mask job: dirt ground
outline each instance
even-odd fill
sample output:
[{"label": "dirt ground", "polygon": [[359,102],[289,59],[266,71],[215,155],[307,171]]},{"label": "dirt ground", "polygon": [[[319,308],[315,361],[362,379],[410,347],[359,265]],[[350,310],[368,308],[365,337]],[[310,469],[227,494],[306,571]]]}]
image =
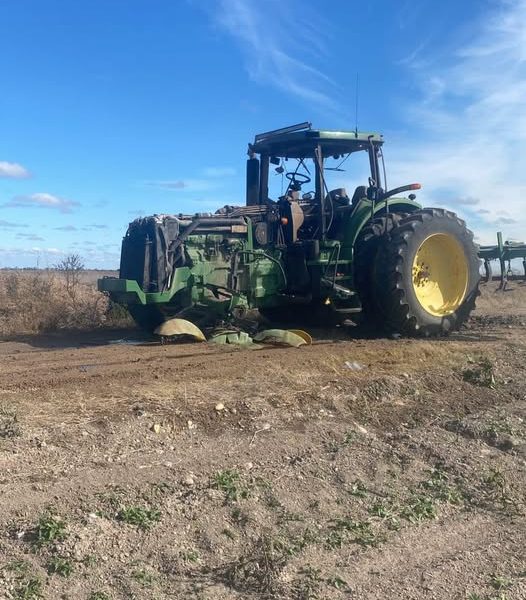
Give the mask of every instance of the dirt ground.
[{"label": "dirt ground", "polygon": [[485,286],[474,318],[462,332],[441,340],[361,339],[352,327],[314,332],[315,344],[297,349],[272,348],[241,350],[204,344],[158,345],[144,339],[134,330],[16,338],[0,341],[0,599],[98,600],[117,599],[355,599],[526,600],[526,285],[513,282],[508,292],[495,292],[495,282]]}]

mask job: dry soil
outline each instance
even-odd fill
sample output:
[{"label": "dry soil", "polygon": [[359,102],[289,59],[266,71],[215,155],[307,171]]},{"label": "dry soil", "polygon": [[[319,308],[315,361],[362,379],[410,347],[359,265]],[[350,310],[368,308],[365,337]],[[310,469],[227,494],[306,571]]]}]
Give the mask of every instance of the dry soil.
[{"label": "dry soil", "polygon": [[314,332],[315,343],[310,347],[245,350],[201,344],[157,345],[133,330],[11,338],[0,342],[0,599],[240,599],[251,598],[308,599],[526,599],[526,285],[513,282],[507,292],[496,292],[494,282],[485,286],[475,316],[463,331],[440,340],[362,339],[353,327]]}]

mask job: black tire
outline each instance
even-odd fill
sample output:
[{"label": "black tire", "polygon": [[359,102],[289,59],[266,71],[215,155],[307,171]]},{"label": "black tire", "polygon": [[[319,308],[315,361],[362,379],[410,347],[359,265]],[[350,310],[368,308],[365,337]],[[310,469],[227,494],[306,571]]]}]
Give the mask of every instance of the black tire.
[{"label": "black tire", "polygon": [[[438,336],[459,328],[468,318],[475,305],[480,280],[478,250],[473,240],[473,234],[466,226],[465,222],[453,213],[442,209],[427,208],[415,212],[400,221],[382,245],[377,255],[377,264],[374,276],[373,288],[384,329],[388,332],[412,336]],[[424,289],[439,290],[439,302],[434,295],[432,300],[419,301],[420,285]],[[424,255],[426,246],[430,265],[414,265],[415,257]]]},{"label": "black tire", "polygon": [[159,325],[165,321],[165,317],[159,308],[154,305],[128,305],[128,309],[137,326],[147,332],[152,333]]},{"label": "black tire", "polygon": [[374,328],[378,326],[379,309],[373,289],[374,270],[376,266],[376,258],[382,243],[393,228],[397,226],[402,219],[407,216],[407,213],[388,213],[374,219],[364,225],[357,238],[354,246],[353,271],[354,288],[358,294],[362,308],[362,312],[352,318],[361,324]]}]

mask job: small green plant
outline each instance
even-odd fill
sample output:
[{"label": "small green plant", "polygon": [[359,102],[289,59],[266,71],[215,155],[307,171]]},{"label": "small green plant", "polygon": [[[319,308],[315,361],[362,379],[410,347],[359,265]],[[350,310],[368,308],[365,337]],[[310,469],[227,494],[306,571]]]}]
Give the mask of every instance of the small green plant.
[{"label": "small green plant", "polygon": [[431,492],[438,500],[452,504],[460,504],[463,499],[462,493],[455,487],[448,483],[449,477],[447,473],[443,470],[441,466],[438,466],[429,471],[429,477],[420,484],[421,487]]},{"label": "small green plant", "polygon": [[156,522],[160,521],[161,515],[160,511],[156,509],[151,509],[138,506],[133,506],[129,507],[124,507],[119,510],[117,514],[117,519],[128,524],[133,525],[145,530],[150,528]]},{"label": "small green plant", "polygon": [[295,596],[302,600],[314,600],[319,598],[318,592],[323,581],[320,569],[308,565],[300,570],[299,574],[300,576],[295,583]]},{"label": "small green plant", "polygon": [[492,587],[498,591],[506,590],[510,588],[513,584],[513,580],[504,576],[493,574],[490,579],[490,583]]},{"label": "small green plant", "polygon": [[95,591],[97,592],[92,592],[88,598],[88,600],[111,600],[109,595],[104,592],[100,591]]},{"label": "small green plant", "polygon": [[506,485],[506,479],[504,473],[496,468],[492,468],[483,476],[483,483],[487,485],[490,488],[496,489],[501,491],[505,489]]},{"label": "small green plant", "polygon": [[349,518],[340,518],[332,521],[331,527],[332,531],[326,541],[327,545],[332,548],[341,547],[344,541],[349,541],[361,545],[365,547],[370,546],[377,547],[384,539],[374,531],[369,521],[355,521]]},{"label": "small green plant", "polygon": [[497,468],[492,468],[482,477],[482,482],[487,496],[491,501],[500,506],[501,510],[515,512],[519,509],[519,503],[513,496],[511,492],[512,486],[508,484],[505,474]]},{"label": "small green plant", "polygon": [[355,431],[351,430],[345,434],[343,441],[343,445],[347,446],[350,445],[356,441],[358,437],[358,435]]},{"label": "small green plant", "polygon": [[63,577],[68,577],[72,574],[73,570],[73,566],[71,562],[67,559],[62,558],[58,557],[53,557],[49,562],[47,568],[49,574],[55,574],[59,575]]},{"label": "small green plant", "polygon": [[325,546],[329,549],[339,549],[343,547],[346,537],[344,533],[340,530],[333,530],[335,529],[329,531],[325,540]]},{"label": "small green plant", "polygon": [[86,567],[90,568],[96,566],[98,561],[96,556],[89,554],[82,558],[81,563]]},{"label": "small green plant", "polygon": [[393,507],[383,502],[375,502],[369,509],[369,515],[377,517],[383,520],[391,530],[397,530],[400,528],[400,524],[395,514],[395,511]]},{"label": "small green plant", "polygon": [[153,584],[153,575],[145,570],[143,569],[132,571],[131,575],[134,580],[144,587],[151,587]]},{"label": "small green plant", "polygon": [[197,551],[193,550],[186,550],[188,551],[183,551],[179,554],[184,561],[189,562],[195,563],[199,561],[199,555]]},{"label": "small green plant", "polygon": [[239,473],[235,470],[226,469],[216,473],[212,480],[212,487],[221,490],[225,495],[225,500],[232,502],[236,502],[240,499],[244,499],[248,497],[248,490],[243,486],[242,486]]},{"label": "small green plant", "polygon": [[63,540],[66,536],[66,525],[64,521],[54,514],[49,513],[41,516],[33,532],[34,541],[36,545],[40,547],[48,545],[57,541]]},{"label": "small green plant", "polygon": [[29,573],[31,569],[31,565],[27,562],[23,560],[19,559],[15,559],[5,564],[3,568],[7,571],[9,571],[15,574],[19,577],[23,576]]},{"label": "small green plant", "polygon": [[349,588],[349,586],[348,582],[344,580],[344,579],[337,575],[329,577],[326,581],[329,585],[337,589],[338,590],[345,590]]},{"label": "small green plant", "polygon": [[12,438],[20,436],[21,432],[17,414],[15,410],[8,407],[0,406],[0,438]]},{"label": "small green plant", "polygon": [[233,540],[235,539],[235,535],[230,529],[226,528],[225,527],[222,531],[222,534],[226,536],[228,539]]},{"label": "small green plant", "polygon": [[352,483],[350,494],[356,497],[363,498],[367,497],[367,489],[365,485],[361,480],[357,479]]},{"label": "small green plant", "polygon": [[436,506],[432,498],[425,496],[415,496],[401,511],[401,515],[406,519],[412,523],[416,523],[421,522],[427,519],[436,519],[437,515]]},{"label": "small green plant", "polygon": [[494,366],[490,359],[486,357],[482,357],[478,363],[471,367],[464,369],[462,376],[463,380],[473,385],[494,389],[496,385]]},{"label": "small green plant", "polygon": [[28,579],[21,582],[16,588],[14,592],[14,598],[17,600],[36,600],[43,597],[42,594],[42,584],[41,580],[35,577],[32,577]]}]

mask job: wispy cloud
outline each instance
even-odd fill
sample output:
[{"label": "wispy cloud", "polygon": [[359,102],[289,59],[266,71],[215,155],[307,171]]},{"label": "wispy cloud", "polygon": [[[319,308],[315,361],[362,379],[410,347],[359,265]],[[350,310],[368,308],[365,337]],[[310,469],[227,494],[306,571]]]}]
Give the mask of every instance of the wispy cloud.
[{"label": "wispy cloud", "polygon": [[16,223],[0,219],[0,229],[7,229],[22,228],[27,227],[27,224],[21,223]]},{"label": "wispy cloud", "polygon": [[31,176],[28,170],[20,164],[11,162],[4,161],[0,161],[0,177],[7,178],[23,179]]},{"label": "wispy cloud", "polygon": [[244,54],[245,67],[251,79],[260,84],[270,85],[302,100],[323,109],[340,110],[334,99],[337,86],[323,71],[319,65],[323,62],[329,27],[323,27],[324,20],[322,14],[313,14],[313,9],[298,0],[267,0],[263,2],[255,2],[251,0],[221,0],[212,14],[213,20],[239,44]]},{"label": "wispy cloud", "polygon": [[54,229],[58,231],[69,232],[73,232],[78,230],[76,226],[70,225],[67,225],[63,226],[55,227]]},{"label": "wispy cloud", "polygon": [[[448,62],[420,59],[409,66],[421,91],[418,100],[407,107],[407,117],[412,127],[407,131],[408,142],[395,144],[397,159],[389,161],[392,185],[418,180],[425,184],[421,196],[427,204],[446,205],[467,217],[482,241],[492,241],[497,227],[502,225],[507,236],[517,238],[526,237],[526,214],[524,210],[526,190],[526,111],[526,0],[497,2],[491,11],[485,11],[484,20],[474,25],[470,39],[457,49]],[[497,212],[504,207],[508,215],[500,218]]]},{"label": "wispy cloud", "polygon": [[63,254],[63,251],[57,248],[52,248],[54,247],[49,248],[33,247],[28,251],[32,254],[45,254],[54,255],[54,256]]},{"label": "wispy cloud", "polygon": [[17,233],[16,236],[17,239],[21,239],[27,241],[46,241],[42,237],[36,234],[26,233]]},{"label": "wispy cloud", "polygon": [[53,195],[48,193],[35,193],[30,195],[22,195],[16,196],[10,201],[1,206],[5,208],[11,208],[15,207],[20,208],[44,208],[57,210],[63,213],[68,213],[72,212],[73,208],[80,206],[80,203]]},{"label": "wispy cloud", "polygon": [[147,186],[153,187],[169,191],[190,192],[200,192],[212,189],[214,184],[210,181],[206,179],[177,179],[173,180],[154,180],[145,182]]}]

